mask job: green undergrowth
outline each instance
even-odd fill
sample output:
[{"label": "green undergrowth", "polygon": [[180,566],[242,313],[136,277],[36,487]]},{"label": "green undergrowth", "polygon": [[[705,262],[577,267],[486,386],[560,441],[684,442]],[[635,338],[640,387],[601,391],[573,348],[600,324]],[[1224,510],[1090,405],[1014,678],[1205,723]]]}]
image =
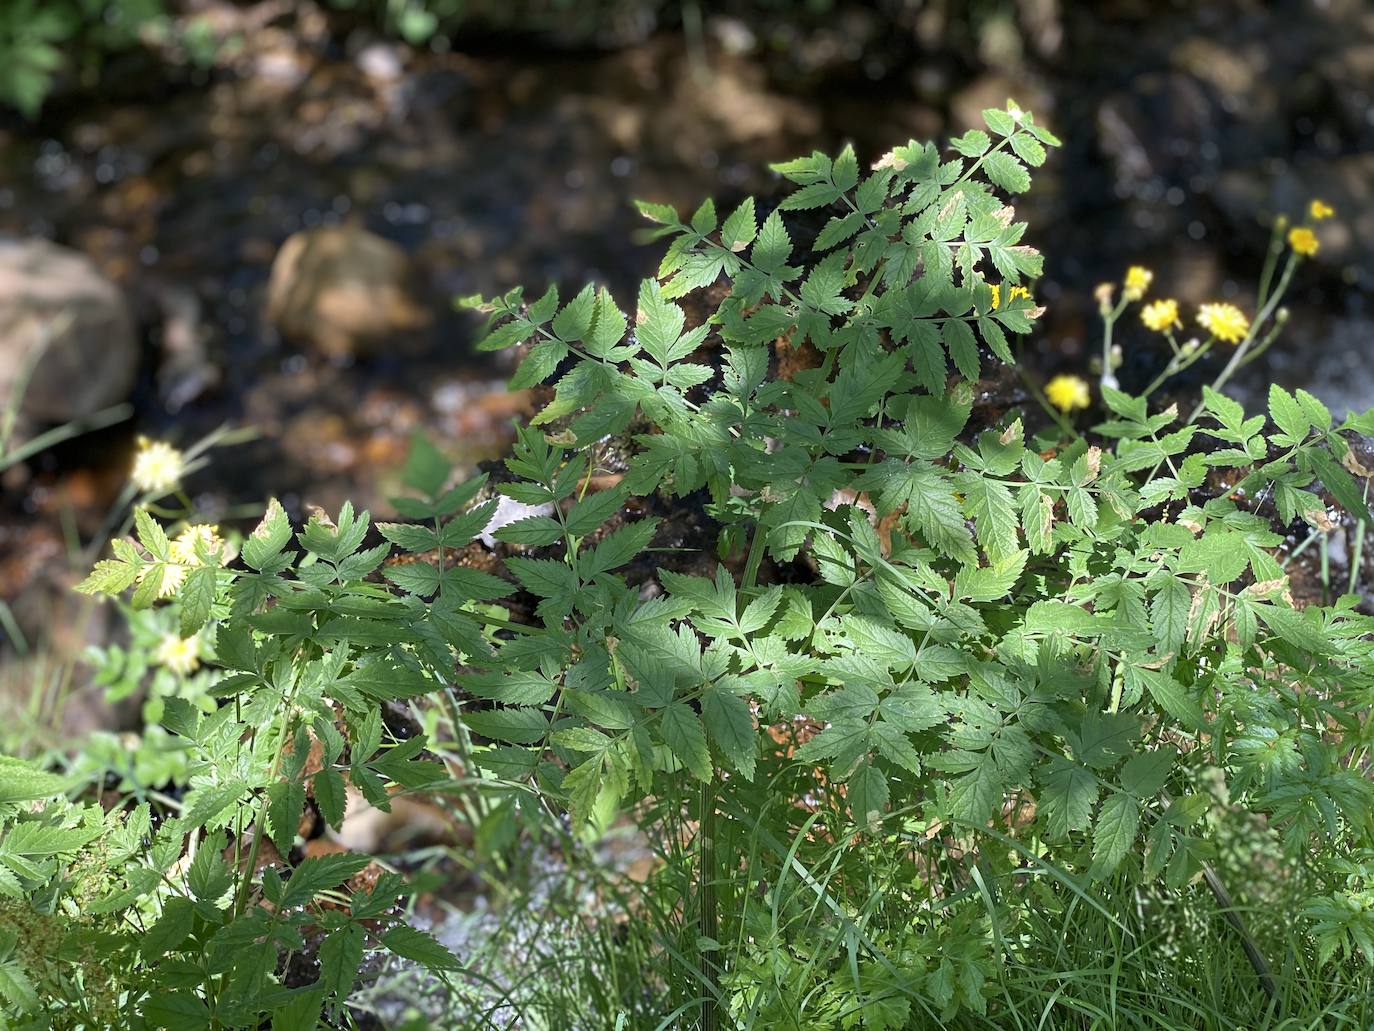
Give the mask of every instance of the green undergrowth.
[{"label": "green undergrowth", "polygon": [[[1349,435],[1374,431],[1374,414],[1338,420],[1312,395],[1272,388],[1266,413],[1248,415],[1219,389],[1253,347],[1266,347],[1300,255],[1291,252],[1252,320],[1230,318],[1177,359],[1225,342],[1234,356],[1190,417],[1118,390],[1102,372],[1100,421],[1082,430],[1057,410],[974,414],[974,383],[1012,355],[1041,312],[1028,287],[1043,267],[1010,203],[1059,141],[1012,104],[942,149],[912,141],[862,169],[852,149],[775,166],[794,189],[770,212],[751,199],[727,214],[642,205],[668,247],[629,314],[603,289],[469,301],[490,318],[484,348],[521,350],[513,387],[554,387],[497,475],[459,481],[434,445],[416,443],[393,521],[373,522],[350,505],[296,528],[278,503],[236,548],[207,526],[165,526],[145,509],[80,589],[158,613],[186,675],[156,691],[143,744],[175,757],[156,786],[126,773],[95,798],[103,762],[4,766],[0,987],[18,1027],[363,1027],[398,996],[433,1026],[550,1028],[1297,1027],[1365,1025],[1374,948],[1368,722],[1372,623],[1352,596],[1297,608],[1279,549],[1293,523],[1329,533],[1342,513],[1368,521],[1363,469]],[[311,851],[306,828],[336,834],[359,799],[386,810],[398,794],[430,799],[475,836],[435,854],[501,884],[512,914],[530,901],[512,870],[541,841],[567,870],[592,870],[599,843],[632,827],[652,857],[641,884],[615,875],[549,904],[549,928],[507,950],[449,948],[450,927],[425,904],[446,869],[413,856]],[[704,540],[666,544],[665,519],[691,505],[707,517]],[[504,500],[520,514],[479,543]],[[780,375],[775,346],[801,359]]]}]

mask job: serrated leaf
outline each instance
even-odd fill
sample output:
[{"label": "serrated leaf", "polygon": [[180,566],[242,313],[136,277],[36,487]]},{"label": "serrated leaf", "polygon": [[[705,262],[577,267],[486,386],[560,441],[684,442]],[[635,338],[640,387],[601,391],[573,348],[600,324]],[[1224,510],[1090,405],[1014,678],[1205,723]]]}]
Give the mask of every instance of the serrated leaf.
[{"label": "serrated leaf", "polygon": [[341,829],[346,812],[346,792],[342,775],[333,769],[327,768],[316,773],[312,779],[313,795],[322,815],[330,827],[336,830]]},{"label": "serrated leaf", "polygon": [[1167,782],[1178,753],[1172,745],[1166,745],[1156,750],[1142,753],[1129,759],[1122,768],[1120,780],[1122,789],[1131,794],[1148,800],[1158,794]]},{"label": "serrated leaf", "polygon": [[305,804],[305,792],[303,782],[291,780],[272,784],[268,791],[268,824],[272,841],[281,855],[289,854],[295,840]]},{"label": "serrated leaf", "polygon": [[854,820],[862,827],[870,827],[889,805],[889,788],[886,775],[870,762],[862,762],[846,781],[847,797]]},{"label": "serrated leaf", "polygon": [[1164,671],[1132,665],[1127,668],[1126,677],[1139,677],[1156,704],[1188,730],[1196,730],[1201,728],[1204,718],[1201,707],[1191,691]]},{"label": "serrated leaf", "polygon": [[985,759],[972,770],[954,780],[950,788],[950,803],[952,815],[958,819],[974,826],[982,827],[992,818],[1001,804],[1004,792],[1004,785],[995,763]]},{"label": "serrated leaf", "polygon": [[1004,152],[998,151],[987,155],[983,160],[983,169],[989,179],[994,185],[1011,193],[1022,193],[1030,188],[1031,180],[1024,166],[1014,157]]},{"label": "serrated leaf", "polygon": [[535,515],[516,520],[498,528],[491,535],[498,540],[527,547],[540,547],[552,544],[562,539],[564,530],[557,520],[549,516]]},{"label": "serrated leaf", "polygon": [[183,638],[189,638],[203,627],[209,621],[216,594],[217,580],[217,569],[212,566],[198,566],[190,571],[178,593],[181,609],[179,624],[180,633]]},{"label": "serrated leaf", "polygon": [[1303,651],[1318,655],[1331,654],[1333,647],[1321,624],[1320,618],[1315,618],[1306,611],[1301,612],[1274,604],[1252,606],[1254,611],[1272,631],[1289,644]]},{"label": "serrated leaf", "polygon": [[397,956],[417,962],[435,971],[457,971],[463,967],[455,956],[433,936],[413,927],[404,924],[395,926],[380,937],[382,945]]},{"label": "serrated leaf", "polygon": [[589,580],[601,574],[621,567],[645,549],[655,535],[659,522],[658,518],[647,518],[621,528],[609,534],[600,541],[590,553],[579,557],[579,569],[583,577]]},{"label": "serrated leaf", "polygon": [[1047,832],[1052,840],[1062,840],[1072,831],[1085,830],[1090,825],[1093,807],[1096,803],[1099,795],[1098,779],[1088,770],[1060,757],[1055,757],[1041,776],[1043,788],[1038,797],[1039,806],[1046,819]]},{"label": "serrated leaf", "polygon": [[1365,501],[1365,492],[1346,469],[1331,458],[1323,449],[1312,449],[1305,454],[1313,470],[1341,507],[1355,519],[1365,521],[1366,525],[1374,526],[1374,512]]},{"label": "serrated leaf", "polygon": [[330,933],[321,944],[319,950],[320,977],[318,982],[328,995],[342,999],[346,997],[357,978],[364,954],[365,935],[362,925],[351,922]]},{"label": "serrated leaf", "polygon": [[324,891],[336,888],[361,871],[371,862],[371,857],[365,854],[347,853],[335,853],[306,859],[292,871],[280,903],[281,908],[285,909],[306,904]]},{"label": "serrated leaf", "polygon": [[1100,878],[1114,871],[1125,856],[1133,847],[1139,824],[1140,811],[1137,802],[1130,795],[1118,792],[1113,794],[1103,803],[1094,828],[1093,841],[1093,873]]},{"label": "serrated leaf", "polygon": [[1292,395],[1276,384],[1271,384],[1268,397],[1270,418],[1290,439],[1293,444],[1305,437],[1310,427],[1307,414]]},{"label": "serrated leaf", "polygon": [[621,508],[628,493],[623,487],[617,487],[612,489],[591,493],[575,504],[569,511],[566,518],[568,533],[576,537],[585,537],[602,525]]},{"label": "serrated leaf", "polygon": [[121,593],[135,583],[139,573],[139,566],[129,562],[114,560],[103,560],[96,563],[90,574],[75,587],[76,591],[85,594],[113,596]]},{"label": "serrated leaf", "polygon": [[751,196],[738,206],[726,220],[721,229],[721,243],[727,250],[738,253],[744,250],[754,241],[757,231],[754,200]]},{"label": "serrated leaf", "polygon": [[35,764],[12,756],[0,755],[0,804],[31,801],[55,796],[63,793],[71,782],[70,778],[46,771]]},{"label": "serrated leaf", "polygon": [[1152,629],[1164,654],[1180,654],[1185,639],[1189,612],[1192,604],[1192,595],[1188,585],[1176,576],[1168,573],[1150,605]]},{"label": "serrated leaf", "polygon": [[713,768],[701,720],[687,705],[679,702],[670,704],[663,710],[660,725],[664,741],[675,756],[696,779],[706,781],[712,778]]},{"label": "serrated leaf", "polygon": [[756,761],[757,735],[748,704],[740,696],[714,686],[702,695],[702,720],[711,739],[728,762],[747,780],[753,780]]}]

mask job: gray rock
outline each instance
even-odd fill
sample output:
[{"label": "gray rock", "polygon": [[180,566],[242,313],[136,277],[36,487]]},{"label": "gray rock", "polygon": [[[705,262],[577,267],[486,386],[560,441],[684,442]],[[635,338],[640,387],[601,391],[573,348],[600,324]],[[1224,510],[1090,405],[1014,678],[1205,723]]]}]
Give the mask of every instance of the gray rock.
[{"label": "gray rock", "polygon": [[61,423],[78,419],[129,398],[135,382],[141,353],[134,323],[122,292],[99,272],[93,262],[82,254],[42,239],[0,239],[0,404],[5,404],[33,363],[20,406],[20,414],[35,421]]}]

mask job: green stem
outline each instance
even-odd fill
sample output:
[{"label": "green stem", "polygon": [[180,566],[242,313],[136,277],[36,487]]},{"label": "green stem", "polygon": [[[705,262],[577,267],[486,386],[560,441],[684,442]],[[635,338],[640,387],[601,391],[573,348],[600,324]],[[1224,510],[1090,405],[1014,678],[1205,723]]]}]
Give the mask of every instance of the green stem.
[{"label": "green stem", "polygon": [[[266,826],[267,815],[265,806],[254,821],[254,831],[248,855],[245,869],[239,872],[240,880],[235,896],[233,911],[236,917],[242,913],[246,903]],[[290,702],[288,697],[284,706],[283,720],[267,780],[268,785],[276,783],[279,776],[287,742],[289,740]]]},{"label": "green stem", "polygon": [[1032,380],[1022,364],[1018,362],[1015,366],[1022,381],[1040,406],[1058,426],[1064,434],[1073,440],[1080,439],[1081,435],[1077,430],[1048,400],[1040,389]]},{"label": "green stem", "polygon": [[[709,781],[702,783],[700,793],[699,865],[698,870],[700,898],[699,921],[699,934],[709,942],[717,942],[719,932],[715,885],[715,854],[716,810],[713,783]],[[700,953],[700,966],[706,980],[702,997],[700,1030],[705,1031],[718,1031],[717,1010],[717,999],[719,992],[719,973],[714,949],[710,948]]]},{"label": "green stem", "polygon": [[764,553],[764,540],[766,535],[762,526],[756,522],[751,536],[750,547],[748,554],[741,584],[742,590],[748,590],[755,586]]}]

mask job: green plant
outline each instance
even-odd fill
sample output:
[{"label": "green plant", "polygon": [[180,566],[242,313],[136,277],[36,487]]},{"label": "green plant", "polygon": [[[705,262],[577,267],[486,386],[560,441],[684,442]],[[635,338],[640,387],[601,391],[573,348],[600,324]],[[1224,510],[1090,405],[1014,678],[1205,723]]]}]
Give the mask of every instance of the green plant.
[{"label": "green plant", "polygon": [[124,50],[136,42],[143,27],[161,23],[165,16],[162,0],[14,0],[0,8],[0,103],[11,105],[28,117],[36,117],[58,74],[71,68],[71,51],[78,42],[95,55]]},{"label": "green plant", "polygon": [[[452,992],[481,975],[402,918],[400,876],[359,883],[367,855],[301,858],[299,831],[309,808],[339,828],[348,785],[381,809],[398,793],[460,793],[492,841],[571,817],[572,841],[632,816],[662,857],[643,895],[624,904],[654,943],[638,989],[611,977],[593,1015],[539,1015],[543,1026],[703,1027],[1133,1026],[1158,1007],[1176,1027],[1359,1013],[1346,1000],[1369,990],[1371,789],[1366,777],[1371,623],[1351,597],[1301,610],[1290,603],[1274,522],[1331,523],[1316,480],[1354,517],[1369,518],[1345,433],[1374,430],[1374,414],[1337,422],[1313,396],[1272,388],[1267,422],[1211,388],[1191,419],[1104,385],[1105,418],[1085,438],[1062,416],[1028,438],[1035,412],[974,415],[974,381],[1040,313],[1022,282],[1042,264],[1003,195],[1023,192],[1056,138],[1011,103],[941,152],[928,143],[895,148],[864,175],[851,149],[776,166],[798,188],[761,222],[752,199],[721,220],[708,201],[685,222],[663,205],[640,205],[670,241],[657,278],[643,283],[632,322],[605,290],[469,301],[491,317],[484,348],[524,348],[514,387],[555,381],[552,401],[519,435],[503,473],[451,486],[452,470],[431,445],[417,441],[395,507],[405,522],[372,523],[349,505],[294,532],[275,502],[231,565],[216,534],[192,528],[172,540],[148,513],[81,587],[147,608],[169,593],[182,635],[201,634],[220,671],[201,699],[163,696],[160,721],[187,764],[185,796],[103,811],[65,801],[9,812],[0,860],[14,926],[26,895],[65,945],[37,954],[16,938],[4,968],[11,1005],[75,1026],[117,1007],[121,1026],[301,1026],[346,1022],[367,951],[387,950],[449,976]],[[664,527],[682,506],[701,506],[712,534],[686,549]],[[783,212],[826,212],[808,256],[796,249]],[[526,509],[495,530],[502,566],[475,561],[502,502]],[[94,992],[78,948],[99,941],[110,990]],[[17,766],[24,799],[77,789]],[[384,718],[393,702],[416,702],[426,735]],[[1219,972],[1198,967],[1198,942],[1242,956]],[[692,327],[678,299],[710,289],[706,318]],[[293,957],[319,956],[319,977],[291,979]]]}]

